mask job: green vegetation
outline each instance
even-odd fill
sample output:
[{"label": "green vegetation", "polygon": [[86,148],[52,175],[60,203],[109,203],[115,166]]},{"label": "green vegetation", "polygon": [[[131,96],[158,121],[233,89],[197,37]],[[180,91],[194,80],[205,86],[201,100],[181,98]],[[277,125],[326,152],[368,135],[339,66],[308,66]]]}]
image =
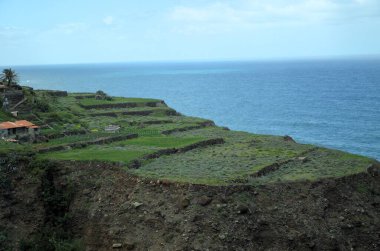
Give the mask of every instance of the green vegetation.
[{"label": "green vegetation", "polygon": [[56,166],[53,162],[43,161],[32,161],[29,166],[29,169],[35,173],[38,173],[41,180],[41,196],[45,213],[45,222],[40,226],[40,230],[34,235],[30,239],[21,241],[19,248],[19,250],[45,250],[68,251],[76,251],[85,250],[81,240],[73,238],[73,234],[71,233],[69,224],[70,220],[69,208],[74,192],[74,188],[69,181],[66,181],[67,185],[61,186],[55,184],[53,172],[57,172]]},{"label": "green vegetation", "polygon": [[158,136],[154,137],[142,137],[134,139],[128,140],[122,142],[114,143],[120,146],[148,146],[164,148],[176,148],[181,147],[192,144],[198,142],[202,140],[202,138],[183,138],[179,137],[163,136],[156,137]]},{"label": "green vegetation", "polygon": [[251,180],[254,183],[262,183],[284,181],[286,182],[299,180],[315,180],[323,178],[338,177],[347,176],[366,171],[373,161],[367,158],[334,150],[329,150],[321,148],[307,154],[304,161],[296,160],[283,165],[280,169],[263,177]]},{"label": "green vegetation", "polygon": [[176,134],[189,137],[194,135],[206,138],[215,138],[223,135],[226,141],[225,144],[212,146],[205,148],[193,150],[185,153],[167,156],[162,157],[153,161],[138,169],[133,171],[136,174],[153,178],[164,179],[169,179],[179,181],[185,181],[193,183],[214,184],[226,184],[233,183],[237,180],[246,178],[251,174],[272,163],[294,157],[311,148],[311,146],[295,144],[290,142],[285,142],[281,137],[265,136],[261,136],[244,133],[227,131],[217,128],[207,128]]},{"label": "green vegetation", "polygon": [[[1,110],[0,111],[0,121],[7,121],[15,119],[11,116],[12,115],[8,113]],[[0,105],[2,105],[1,98],[0,99]]]},{"label": "green vegetation", "polygon": [[[108,97],[104,92],[92,93],[74,93],[58,96],[48,91],[25,91],[25,95],[34,103],[32,114],[24,118],[43,126],[42,133],[45,140],[38,143],[20,145],[1,142],[0,153],[8,153],[12,151],[24,151],[66,145],[74,143],[90,141],[102,138],[131,134],[137,134],[138,138],[126,140],[100,145],[94,145],[62,151],[39,154],[40,159],[116,162],[126,166],[149,154],[168,149],[176,149],[191,145],[204,140],[220,138],[224,139],[225,143],[204,147],[196,147],[192,150],[164,155],[142,162],[138,169],[125,168],[127,172],[150,178],[205,184],[262,184],[268,182],[286,182],[345,176],[365,171],[373,160],[360,156],[296,143],[277,136],[261,135],[226,130],[216,126],[210,121],[200,118],[182,116],[159,100],[155,99]],[[112,124],[121,128],[112,134],[104,130]],[[0,113],[0,118],[7,118],[8,114]]]},{"label": "green vegetation", "polygon": [[18,76],[16,72],[10,68],[8,69],[4,69],[1,74],[0,79],[5,85],[9,86],[13,86],[17,85],[18,80]]},{"label": "green vegetation", "polygon": [[119,162],[128,163],[132,160],[140,157],[150,152],[147,150],[144,151],[142,150],[129,149],[113,147],[105,146],[91,146],[84,149],[77,149],[51,153],[45,154],[40,155],[46,158],[60,160],[73,160],[104,161]]},{"label": "green vegetation", "polygon": [[161,137],[145,137],[127,140],[113,143],[106,146],[91,146],[84,149],[74,149],[65,151],[42,154],[41,157],[45,158],[63,160],[91,160],[117,162],[121,162],[126,164],[135,159],[137,159],[147,154],[152,153],[158,149],[173,148],[181,147],[195,143],[201,140],[200,138],[183,138],[159,136]]},{"label": "green vegetation", "polygon": [[63,145],[71,143],[75,143],[79,142],[95,140],[101,138],[121,135],[123,134],[113,134],[102,132],[103,133],[94,132],[96,133],[91,133],[79,135],[75,135],[62,137],[49,140],[48,142],[39,143],[32,145],[36,148],[42,148],[60,145]]},{"label": "green vegetation", "polygon": [[104,99],[88,98],[80,100],[80,104],[86,106],[94,105],[109,104],[132,103],[140,103],[155,102],[159,102],[159,100],[155,99],[134,98],[127,98],[119,97],[115,97],[110,100]]},{"label": "green vegetation", "polygon": [[0,140],[0,155],[5,155],[11,153],[24,153],[31,152],[33,148],[30,144],[17,144]]}]

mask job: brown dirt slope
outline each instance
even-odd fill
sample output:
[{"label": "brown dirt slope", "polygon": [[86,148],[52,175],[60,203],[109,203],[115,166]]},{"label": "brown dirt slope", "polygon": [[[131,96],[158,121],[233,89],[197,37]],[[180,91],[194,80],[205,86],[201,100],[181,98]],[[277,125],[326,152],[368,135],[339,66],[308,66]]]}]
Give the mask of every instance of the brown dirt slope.
[{"label": "brown dirt slope", "polygon": [[[52,176],[56,189],[65,189],[69,182],[74,191],[67,211],[71,215],[67,225],[74,237],[81,238],[86,250],[380,250],[380,178],[373,172],[360,174],[343,178],[309,182],[286,183],[261,186],[209,186],[171,183],[165,181],[145,180],[127,174],[121,167],[107,164],[78,162],[60,162]],[[2,188],[0,199],[0,227],[7,230],[10,246],[17,247],[20,241],[28,239],[48,222],[46,206],[41,200],[41,182],[32,175],[20,164],[18,169],[11,174],[12,187],[6,191]]]}]

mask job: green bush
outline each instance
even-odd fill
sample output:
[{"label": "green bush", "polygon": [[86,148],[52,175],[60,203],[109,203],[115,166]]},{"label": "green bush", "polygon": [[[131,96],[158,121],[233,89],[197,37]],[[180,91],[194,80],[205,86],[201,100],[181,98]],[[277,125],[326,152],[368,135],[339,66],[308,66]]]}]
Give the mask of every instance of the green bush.
[{"label": "green bush", "polygon": [[72,234],[69,227],[69,222],[71,219],[69,212],[69,208],[73,194],[73,186],[68,182],[63,186],[57,186],[55,182],[55,174],[57,170],[56,164],[54,162],[38,160],[32,160],[27,168],[38,174],[41,181],[41,185],[40,190],[45,212],[45,221],[38,232],[30,239],[21,241],[19,248],[19,250],[37,251],[41,250],[54,251],[77,251],[84,250],[84,247],[81,241],[72,238]]},{"label": "green bush", "polygon": [[72,118],[74,117],[73,115],[67,112],[52,112],[48,114],[47,115],[47,119],[48,119],[55,122],[63,122],[70,123]]},{"label": "green bush", "polygon": [[34,106],[35,108],[36,109],[41,112],[48,112],[50,110],[50,106],[48,102],[45,100],[41,99],[37,99],[35,102]]}]

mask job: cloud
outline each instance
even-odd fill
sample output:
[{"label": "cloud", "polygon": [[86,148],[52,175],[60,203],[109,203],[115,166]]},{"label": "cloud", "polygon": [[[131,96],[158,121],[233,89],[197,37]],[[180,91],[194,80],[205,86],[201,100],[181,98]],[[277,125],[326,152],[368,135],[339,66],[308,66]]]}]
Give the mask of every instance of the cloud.
[{"label": "cloud", "polygon": [[16,39],[30,34],[31,33],[27,30],[19,27],[11,26],[0,26],[0,38],[12,39]]},{"label": "cloud", "polygon": [[103,21],[104,24],[108,25],[112,25],[114,22],[114,17],[110,16],[106,16],[108,17],[104,17],[102,21]]},{"label": "cloud", "polygon": [[56,33],[60,33],[68,35],[86,30],[88,26],[86,23],[78,22],[72,22],[74,23],[69,23],[61,24],[57,25],[52,31]]},{"label": "cloud", "polygon": [[344,1],[338,0],[268,0],[264,1],[256,0],[239,0],[235,1],[217,1],[204,6],[178,6],[173,9],[169,15],[171,20],[173,20],[179,25],[178,30],[192,32],[196,30],[201,31],[224,31],[239,28],[250,28],[259,26],[286,25],[304,25],[328,22],[336,23],[340,23],[368,17],[380,16],[380,1],[376,0],[348,0]]},{"label": "cloud", "polygon": [[[32,31],[21,27],[11,26],[0,26],[0,44],[3,46],[9,46],[17,48],[21,45],[24,45],[26,40],[28,40],[28,38],[34,34]],[[2,49],[6,50],[5,48]]]}]

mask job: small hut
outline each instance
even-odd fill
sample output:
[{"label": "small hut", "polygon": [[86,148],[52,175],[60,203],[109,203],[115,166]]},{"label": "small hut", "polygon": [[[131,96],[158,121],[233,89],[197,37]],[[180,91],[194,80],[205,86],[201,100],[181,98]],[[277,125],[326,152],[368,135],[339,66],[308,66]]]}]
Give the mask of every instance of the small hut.
[{"label": "small hut", "polygon": [[20,120],[20,121],[11,122],[7,121],[7,122],[0,123],[0,137],[5,138],[9,138],[17,136],[22,136],[27,135],[33,137],[35,137],[40,131],[40,127],[28,121],[24,120]]}]

